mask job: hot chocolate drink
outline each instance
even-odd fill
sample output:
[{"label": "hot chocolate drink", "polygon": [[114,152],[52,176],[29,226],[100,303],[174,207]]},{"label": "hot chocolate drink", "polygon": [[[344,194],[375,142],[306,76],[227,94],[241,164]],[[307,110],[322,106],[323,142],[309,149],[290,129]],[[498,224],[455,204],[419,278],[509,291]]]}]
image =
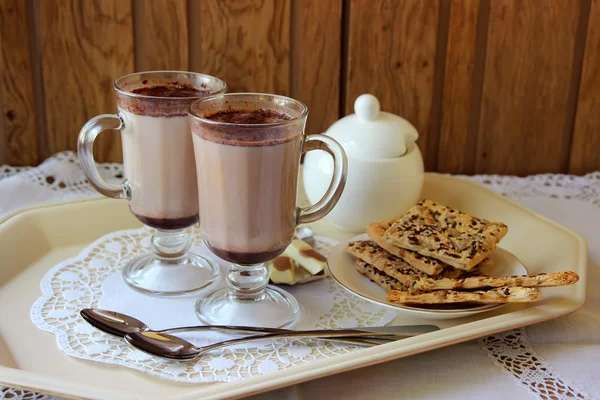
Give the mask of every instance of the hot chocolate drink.
[{"label": "hot chocolate drink", "polygon": [[213,126],[192,121],[193,138],[199,185],[204,188],[199,197],[201,214],[200,223],[205,242],[214,253],[221,258],[242,265],[253,265],[271,260],[283,252],[292,240],[296,224],[296,201],[298,168],[302,147],[302,133],[303,125],[282,123],[291,119],[285,112],[272,109],[229,109],[204,116],[207,120],[219,123]]},{"label": "hot chocolate drink", "polygon": [[[274,259],[288,249],[298,224],[316,221],[328,213],[340,197],[346,174],[346,160],[341,145],[325,135],[304,135],[304,129],[309,109],[300,102],[284,96],[260,93],[228,93],[199,100],[190,105],[190,118],[199,187],[200,230],[205,243],[214,254],[232,264],[227,276],[227,287],[218,289],[196,303],[196,311],[199,318],[210,325],[231,325],[283,327],[294,321],[299,314],[299,305],[292,295],[278,287],[269,285],[270,275],[264,263]],[[320,149],[327,151],[333,158],[334,179],[321,201],[307,208],[297,208],[297,184],[300,159],[302,152]]]},{"label": "hot chocolate drink", "polygon": [[168,230],[187,228],[198,221],[198,192],[192,140],[187,115],[187,105],[196,99],[211,92],[208,89],[175,82],[166,82],[162,84],[134,88],[128,91],[139,96],[132,99],[125,97],[120,98],[118,102],[119,113],[125,123],[122,133],[123,154],[125,174],[131,191],[130,209],[143,224],[159,229]]},{"label": "hot chocolate drink", "polygon": [[[109,198],[127,200],[132,213],[145,225],[157,229],[151,233],[150,251],[131,258],[122,270],[122,276],[126,283],[137,290],[156,295],[178,295],[195,291],[210,284],[218,277],[220,270],[216,264],[191,251],[192,239],[186,228],[198,222],[198,192],[194,154],[188,112],[191,103],[211,95],[218,97],[226,91],[226,84],[217,78],[207,75],[184,71],[147,71],[122,76],[114,81],[118,114],[103,114],[90,119],[81,129],[78,139],[78,157],[82,168],[90,184],[100,193]],[[99,134],[109,130],[121,130],[125,179],[118,184],[106,182],[99,172],[93,156],[93,144]]]}]

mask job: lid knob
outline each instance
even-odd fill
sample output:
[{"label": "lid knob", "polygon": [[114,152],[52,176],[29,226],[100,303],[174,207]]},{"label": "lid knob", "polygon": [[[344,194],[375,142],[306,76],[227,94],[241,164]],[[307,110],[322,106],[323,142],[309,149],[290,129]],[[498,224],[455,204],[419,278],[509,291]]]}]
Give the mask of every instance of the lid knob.
[{"label": "lid knob", "polygon": [[404,156],[410,148],[416,147],[412,143],[418,139],[418,133],[414,126],[407,120],[397,115],[380,110],[380,102],[376,97],[370,94],[362,94],[355,99],[354,106],[354,113],[340,119],[330,126],[326,133],[340,142],[348,156],[355,156],[365,159],[388,159]]},{"label": "lid knob", "polygon": [[355,112],[359,119],[368,121],[372,121],[377,120],[380,109],[380,104],[378,99],[374,96],[370,94],[362,94],[355,100],[354,107]]}]

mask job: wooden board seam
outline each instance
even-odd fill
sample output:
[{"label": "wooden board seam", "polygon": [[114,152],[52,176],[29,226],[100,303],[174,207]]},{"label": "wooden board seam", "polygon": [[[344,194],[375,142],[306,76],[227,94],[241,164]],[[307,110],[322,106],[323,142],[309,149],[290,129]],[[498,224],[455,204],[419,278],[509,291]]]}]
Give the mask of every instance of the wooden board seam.
[{"label": "wooden board seam", "polygon": [[469,132],[469,138],[472,138],[473,142],[471,149],[473,156],[471,173],[476,173],[479,132],[481,113],[481,107],[483,91],[483,86],[485,78],[485,66],[487,51],[487,44],[490,9],[490,0],[481,0],[477,20],[477,29],[475,48],[475,63],[473,73],[473,87],[471,107],[468,126]]},{"label": "wooden board seam", "polygon": [[568,109],[565,118],[564,137],[568,139],[566,148],[564,149],[563,164],[562,170],[567,173],[571,160],[571,152],[573,145],[577,109],[579,97],[582,74],[589,24],[591,5],[591,0],[581,0],[581,5],[574,49],[573,53],[572,72],[570,81],[569,100],[567,103]]},{"label": "wooden board seam", "polygon": [[427,149],[423,149],[426,154],[435,155],[434,159],[430,162],[430,168],[437,172],[439,159],[438,158],[440,142],[440,137],[442,121],[443,91],[444,87],[449,28],[450,8],[450,2],[447,0],[440,0],[436,45],[436,51],[434,65],[433,101],[432,101],[430,117],[432,122],[428,134]]}]

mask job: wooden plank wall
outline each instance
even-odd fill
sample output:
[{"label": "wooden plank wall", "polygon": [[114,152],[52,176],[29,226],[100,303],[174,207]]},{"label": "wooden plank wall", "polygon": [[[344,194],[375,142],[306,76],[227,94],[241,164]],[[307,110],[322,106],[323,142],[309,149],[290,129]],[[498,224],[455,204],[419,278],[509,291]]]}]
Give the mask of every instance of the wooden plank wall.
[{"label": "wooden plank wall", "polygon": [[[76,137],[81,126],[93,115],[116,111],[111,81],[128,72],[157,69],[181,69],[209,73],[227,81],[231,91],[263,91],[289,95],[309,104],[308,133],[322,132],[338,118],[352,112],[354,99],[363,92],[378,95],[383,109],[406,117],[421,133],[419,141],[428,170],[455,173],[489,173],[522,175],[547,172],[584,173],[600,169],[600,0],[177,0],[1,0],[0,11],[0,164],[32,165],[59,151],[76,148]],[[94,151],[100,161],[122,161],[119,134],[104,133]]]}]

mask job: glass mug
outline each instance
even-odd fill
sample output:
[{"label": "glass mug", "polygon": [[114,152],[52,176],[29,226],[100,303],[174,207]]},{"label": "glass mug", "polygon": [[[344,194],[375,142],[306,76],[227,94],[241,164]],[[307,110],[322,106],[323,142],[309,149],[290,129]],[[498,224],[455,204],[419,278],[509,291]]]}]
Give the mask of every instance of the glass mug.
[{"label": "glass mug", "polygon": [[[198,191],[192,141],[188,119],[188,106],[199,98],[225,92],[227,84],[214,77],[197,73],[178,71],[152,71],[130,74],[117,79],[114,83],[118,113],[97,116],[86,123],[79,134],[78,147],[79,161],[90,184],[100,193],[111,198],[128,200],[130,209],[137,219],[156,230],[151,240],[151,252],[135,258],[128,263],[123,270],[123,278],[133,288],[154,294],[167,295],[177,295],[201,289],[215,280],[220,272],[218,266],[202,257],[189,251],[191,240],[185,229],[198,222]],[[110,184],[101,177],[93,159],[93,144],[97,135],[106,130],[117,130],[121,132],[125,181],[119,185]]]},{"label": "glass mug", "polygon": [[[190,121],[193,139],[199,189],[200,227],[204,242],[215,255],[233,264],[227,278],[228,287],[220,289],[197,301],[196,311],[199,318],[210,325],[235,325],[281,327],[291,324],[298,315],[299,305],[292,295],[274,286],[268,286],[269,276],[264,264],[280,255],[292,241],[297,225],[315,221],[327,215],[336,204],[345,186],[347,170],[347,160],[343,149],[334,139],[323,135],[305,135],[304,129],[309,109],[300,102],[283,96],[251,93],[211,95],[190,105]],[[319,149],[327,151],[334,158],[334,170],[332,182],[323,198],[308,209],[296,206],[298,176],[301,155],[305,152]]]}]

